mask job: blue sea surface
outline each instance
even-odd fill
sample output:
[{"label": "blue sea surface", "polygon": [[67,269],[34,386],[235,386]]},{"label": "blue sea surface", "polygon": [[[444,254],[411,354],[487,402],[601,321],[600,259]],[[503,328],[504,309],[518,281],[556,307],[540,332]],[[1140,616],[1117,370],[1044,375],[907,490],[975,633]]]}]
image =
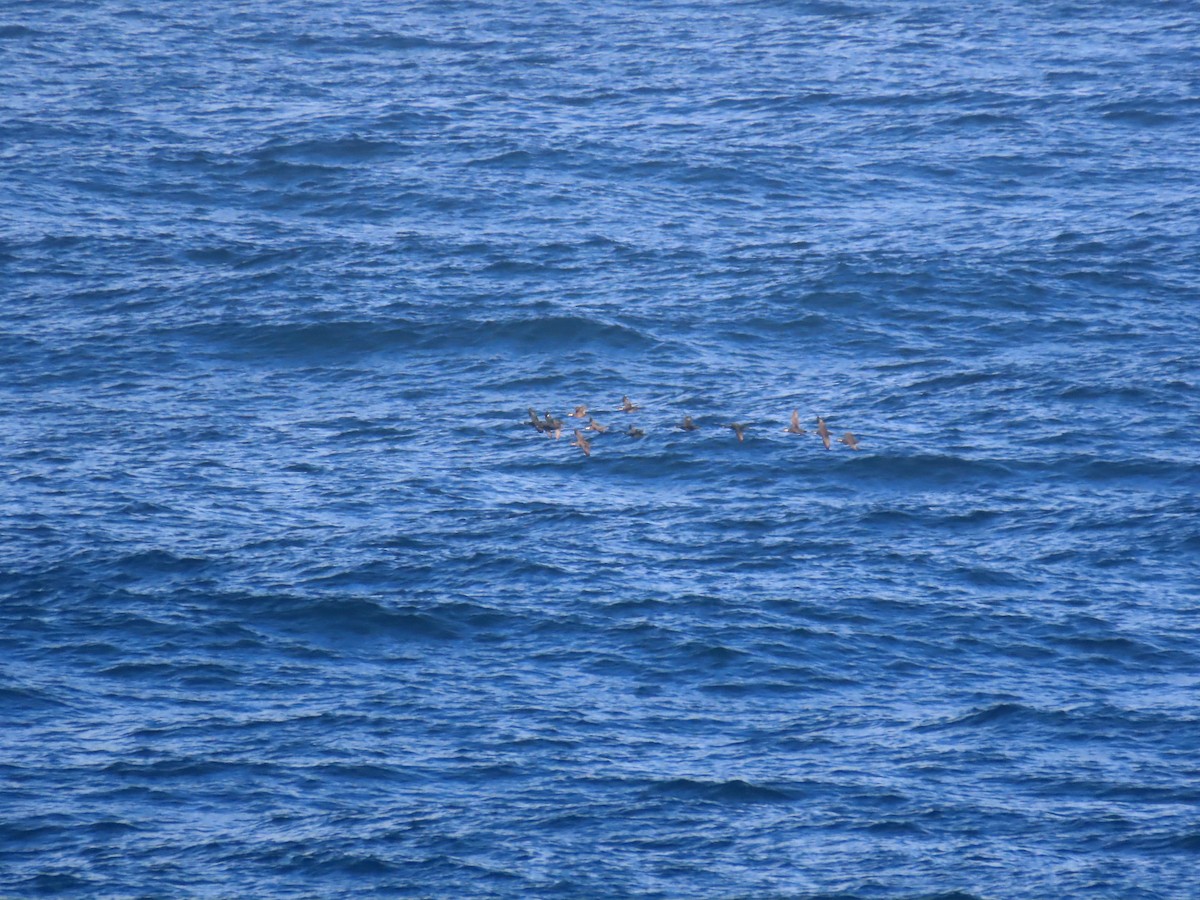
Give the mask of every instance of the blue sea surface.
[{"label": "blue sea surface", "polygon": [[[1200,893],[1200,15],[1194,2],[831,0],[582,2],[44,0],[0,3],[0,895],[7,897],[859,898],[1192,900]],[[610,429],[573,444],[576,404]],[[528,408],[565,421],[559,440],[528,425]]]}]

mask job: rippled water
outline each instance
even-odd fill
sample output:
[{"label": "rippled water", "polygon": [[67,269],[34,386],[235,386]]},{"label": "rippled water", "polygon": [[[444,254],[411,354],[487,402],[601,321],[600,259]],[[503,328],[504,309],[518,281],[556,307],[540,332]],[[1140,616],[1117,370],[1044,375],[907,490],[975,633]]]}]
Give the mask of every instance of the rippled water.
[{"label": "rippled water", "polygon": [[[1200,894],[1200,627],[1200,384],[1199,24],[1193,4],[817,2],[151,4],[100,0],[0,6],[0,892],[13,896],[505,897],[1186,898]],[[579,403],[612,429],[581,450],[522,425],[529,407],[563,416]],[[815,437],[816,416],[862,441],[859,453]],[[783,431],[797,407],[807,435]]]}]

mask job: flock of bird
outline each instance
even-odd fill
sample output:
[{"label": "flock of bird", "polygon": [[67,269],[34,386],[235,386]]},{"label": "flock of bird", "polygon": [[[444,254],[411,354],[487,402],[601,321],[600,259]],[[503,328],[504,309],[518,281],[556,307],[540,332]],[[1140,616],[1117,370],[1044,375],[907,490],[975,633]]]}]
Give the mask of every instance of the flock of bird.
[{"label": "flock of bird", "polygon": [[[587,423],[580,428],[574,428],[574,438],[570,444],[579,447],[586,457],[591,455],[591,441],[584,434],[585,430],[600,434],[610,430],[611,426],[602,425],[589,414],[587,405],[578,405],[566,417],[574,419],[587,419]],[[529,418],[526,424],[554,439],[561,438],[564,427],[563,420],[545,411],[544,418],[540,418],[531,406],[528,410]],[[831,449],[831,434],[823,418],[818,415],[816,433],[821,439],[826,450]],[[800,424],[799,413],[798,408],[792,412],[788,426],[784,429],[785,433],[800,435],[808,433]],[[743,442],[749,424],[735,422],[721,426],[732,429],[739,442]],[[616,411],[632,414],[642,409],[625,395]],[[856,451],[860,449],[859,442],[852,432],[847,431],[837,441]],[[686,432],[700,430],[690,415],[686,415],[675,427]],[[645,437],[645,431],[631,424],[622,434],[635,439]]]}]

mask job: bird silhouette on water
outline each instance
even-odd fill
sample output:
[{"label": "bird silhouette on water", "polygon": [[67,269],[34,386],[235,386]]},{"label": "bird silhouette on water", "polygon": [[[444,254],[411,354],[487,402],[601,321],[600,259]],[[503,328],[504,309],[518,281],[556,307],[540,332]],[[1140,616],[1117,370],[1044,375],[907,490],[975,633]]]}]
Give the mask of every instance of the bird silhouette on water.
[{"label": "bird silhouette on water", "polygon": [[791,415],[790,423],[786,431],[792,434],[804,434],[807,432],[800,425],[798,409],[795,409]]},{"label": "bird silhouette on water", "polygon": [[608,430],[608,426],[605,426],[597,422],[593,418],[589,416],[588,423],[585,427],[585,430],[590,430],[599,433],[604,433]]},{"label": "bird silhouette on water", "polygon": [[823,418],[818,415],[817,420],[818,424],[817,431],[823,442],[825,449],[829,450],[831,447],[830,433]]},{"label": "bird silhouette on water", "polygon": [[622,397],[621,408],[622,412],[630,413],[641,409],[641,407],[633,403],[627,394]]},{"label": "bird silhouette on water", "polygon": [[676,427],[685,431],[691,431],[698,430],[698,426],[695,425],[690,415],[686,415],[680,423]]},{"label": "bird silhouette on water", "polygon": [[842,438],[838,439],[840,443],[846,444],[851,450],[861,450],[857,439],[851,432],[847,431]]},{"label": "bird silhouette on water", "polygon": [[748,426],[742,423],[732,423],[728,425],[735,433],[739,442],[744,442],[744,434],[745,430]]}]

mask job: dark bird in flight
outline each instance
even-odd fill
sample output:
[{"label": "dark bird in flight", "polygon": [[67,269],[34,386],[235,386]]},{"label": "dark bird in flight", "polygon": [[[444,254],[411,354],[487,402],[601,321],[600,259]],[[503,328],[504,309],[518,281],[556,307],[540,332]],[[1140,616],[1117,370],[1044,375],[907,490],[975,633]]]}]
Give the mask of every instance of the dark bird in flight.
[{"label": "dark bird in flight", "polygon": [[847,431],[842,438],[839,439],[839,442],[847,445],[851,450],[860,450],[859,444],[857,439],[851,432]]},{"label": "dark bird in flight", "polygon": [[817,431],[823,442],[825,449],[829,450],[831,448],[830,433],[823,418],[818,416],[817,419],[818,424]]},{"label": "dark bird in flight", "polygon": [[585,456],[590,456],[591,444],[583,435],[579,429],[574,430],[575,439],[570,443],[581,448]]},{"label": "dark bird in flight", "polygon": [[792,413],[789,425],[786,431],[792,434],[804,434],[807,432],[800,426],[798,408]]}]

